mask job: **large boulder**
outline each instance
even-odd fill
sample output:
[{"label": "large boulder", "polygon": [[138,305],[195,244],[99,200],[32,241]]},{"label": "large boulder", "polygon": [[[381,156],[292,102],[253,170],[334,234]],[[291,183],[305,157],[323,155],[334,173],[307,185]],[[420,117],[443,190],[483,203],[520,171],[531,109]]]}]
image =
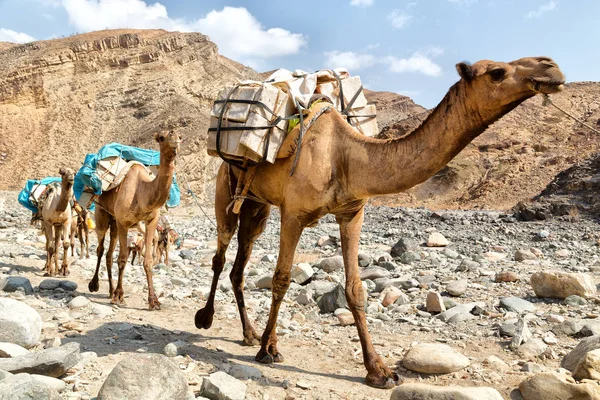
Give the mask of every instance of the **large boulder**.
[{"label": "large boulder", "polygon": [[158,354],[131,354],[116,365],[107,378],[99,391],[98,400],[112,400],[133,399],[156,400],[166,399],[175,400],[187,400],[190,396],[187,380],[181,371],[165,356]]},{"label": "large boulder", "polygon": [[586,298],[595,296],[597,291],[596,286],[592,277],[586,274],[578,273],[570,273],[559,271],[541,271],[533,274],[530,279],[531,286],[538,297],[555,298],[563,299],[571,295],[577,295]]},{"label": "large boulder", "polygon": [[34,399],[55,400],[60,400],[60,396],[56,390],[49,385],[40,381],[27,374],[20,374],[16,375],[10,376],[0,381],[0,400],[30,400]]},{"label": "large boulder", "polygon": [[492,388],[486,387],[467,387],[445,386],[436,386],[427,384],[415,383],[405,383],[395,389],[392,393],[390,400],[504,400],[499,392]]},{"label": "large boulder", "polygon": [[13,343],[26,348],[30,348],[38,342],[40,337],[42,325],[42,319],[38,312],[26,304],[16,300],[5,298],[0,298],[0,342],[6,342]]},{"label": "large boulder", "polygon": [[587,400],[593,400],[600,399],[600,386],[588,383],[582,384],[577,384],[569,381],[569,377],[565,375],[554,373],[541,373],[530,377],[520,383],[519,387],[522,397],[526,400],[564,400],[568,399]]},{"label": "large boulder", "polygon": [[6,292],[15,292],[21,288],[26,294],[33,294],[33,288],[29,279],[25,277],[13,276],[8,276],[0,281],[0,289]]},{"label": "large boulder", "polygon": [[569,353],[565,356],[561,362],[561,367],[566,369],[572,372],[574,372],[577,366],[585,357],[586,353],[600,348],[600,336],[593,336],[582,339],[576,347]]},{"label": "large boulder", "polygon": [[578,380],[587,379],[595,380],[600,382],[600,349],[596,349],[588,352],[584,355],[583,359],[579,362],[575,369],[573,373],[573,377]]}]

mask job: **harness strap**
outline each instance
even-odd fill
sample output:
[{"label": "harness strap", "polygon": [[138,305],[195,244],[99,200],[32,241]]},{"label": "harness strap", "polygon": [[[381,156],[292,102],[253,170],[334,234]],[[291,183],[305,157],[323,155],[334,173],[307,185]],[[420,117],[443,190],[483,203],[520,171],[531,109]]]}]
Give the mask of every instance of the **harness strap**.
[{"label": "harness strap", "polygon": [[[294,162],[290,171],[289,176],[292,176],[295,171],[300,154],[301,150],[301,146],[303,139],[304,135],[322,114],[329,111],[333,108],[333,104],[322,108],[316,112],[308,122],[306,126],[304,126],[304,121],[301,112],[299,134],[296,143],[296,152]],[[300,105],[297,106],[300,107]]]}]

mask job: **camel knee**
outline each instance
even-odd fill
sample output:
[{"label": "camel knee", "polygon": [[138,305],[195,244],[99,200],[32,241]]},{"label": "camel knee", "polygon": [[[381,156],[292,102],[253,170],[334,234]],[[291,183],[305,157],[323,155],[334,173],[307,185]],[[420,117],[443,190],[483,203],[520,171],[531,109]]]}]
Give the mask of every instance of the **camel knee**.
[{"label": "camel knee", "polygon": [[358,279],[347,282],[346,287],[345,293],[347,302],[350,309],[355,309],[359,311],[364,310],[365,302],[362,283],[359,279]]},{"label": "camel knee", "polygon": [[232,270],[229,276],[234,289],[237,288],[243,289],[243,283],[244,279],[243,277],[243,273],[236,273],[235,269],[232,269]]},{"label": "camel knee", "polygon": [[272,288],[273,298],[277,301],[282,301],[290,285],[290,281],[291,279],[290,274],[280,275],[276,274],[273,278],[272,284]]}]

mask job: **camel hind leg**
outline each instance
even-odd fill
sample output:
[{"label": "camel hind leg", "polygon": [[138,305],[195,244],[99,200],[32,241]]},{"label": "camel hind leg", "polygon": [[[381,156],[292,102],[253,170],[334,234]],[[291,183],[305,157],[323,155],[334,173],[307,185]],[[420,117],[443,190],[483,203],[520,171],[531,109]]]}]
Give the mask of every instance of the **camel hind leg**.
[{"label": "camel hind leg", "polygon": [[[217,250],[212,260],[213,277],[209,297],[205,305],[202,309],[198,310],[195,316],[195,324],[198,329],[207,329],[211,327],[214,314],[214,300],[219,278],[224,266],[226,251],[233,236],[237,228],[238,216],[231,211],[227,213],[227,207],[232,200],[231,193],[235,186],[230,190],[229,184],[230,180],[227,175],[230,173],[228,165],[223,163],[220,168],[217,177],[215,203],[215,213],[218,227]],[[231,183],[235,185],[235,181]]]},{"label": "camel hind leg", "polygon": [[95,273],[92,279],[88,284],[88,288],[90,292],[97,292],[99,289],[99,273],[100,267],[104,253],[104,241],[107,230],[108,231],[110,223],[110,215],[104,210],[98,206],[95,211],[96,225],[96,232],[98,241],[97,254],[97,263]]},{"label": "camel hind leg", "polygon": [[244,280],[243,272],[251,255],[255,240],[261,235],[265,228],[270,212],[270,206],[246,200],[245,201],[240,211],[238,237],[238,251],[230,275],[233,289],[240,315],[243,332],[243,344],[250,346],[260,344],[260,337],[255,331],[248,317],[245,305],[243,292]]},{"label": "camel hind leg", "polygon": [[60,271],[63,276],[68,276],[70,273],[68,269],[68,253],[69,247],[74,248],[74,240],[71,229],[71,219],[68,219],[61,227],[62,231],[61,238],[63,242],[63,258]]},{"label": "camel hind leg", "polygon": [[46,240],[46,245],[47,257],[45,265],[45,274],[49,276],[53,276],[54,274],[52,266],[53,258],[55,254],[54,239],[54,230],[52,224],[44,221],[42,221],[42,225],[44,233]]}]

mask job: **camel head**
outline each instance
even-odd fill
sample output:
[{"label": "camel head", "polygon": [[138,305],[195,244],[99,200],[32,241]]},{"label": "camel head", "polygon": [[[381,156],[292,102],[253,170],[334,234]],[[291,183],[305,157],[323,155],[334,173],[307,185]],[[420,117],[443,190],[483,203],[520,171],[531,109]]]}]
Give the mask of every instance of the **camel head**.
[{"label": "camel head", "polygon": [[463,62],[456,65],[457,71],[469,89],[469,97],[475,99],[481,107],[488,109],[495,109],[510,105],[515,105],[537,94],[549,94],[561,91],[565,82],[565,78],[558,66],[550,57],[530,57],[516,60],[508,63],[485,60],[479,61],[471,65]]},{"label": "camel head", "polygon": [[176,156],[178,152],[181,142],[181,135],[173,129],[165,130],[155,133],[154,138],[159,144],[161,151],[164,149],[171,149]]},{"label": "camel head", "polygon": [[61,174],[62,180],[63,182],[68,184],[68,185],[72,186],[74,182],[74,178],[75,174],[73,170],[69,168],[61,168],[59,171],[60,176]]}]

